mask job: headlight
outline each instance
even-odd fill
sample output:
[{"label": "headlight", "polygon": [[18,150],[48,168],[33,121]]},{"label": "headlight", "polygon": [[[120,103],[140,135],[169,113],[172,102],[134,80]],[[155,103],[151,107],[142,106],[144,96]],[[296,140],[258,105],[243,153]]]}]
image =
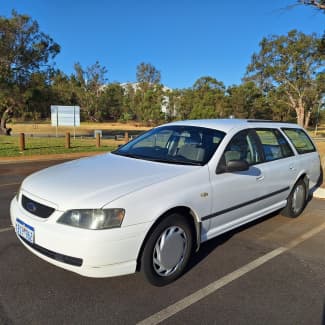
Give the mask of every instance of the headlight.
[{"label": "headlight", "polygon": [[125,213],[125,209],[83,209],[81,210],[70,210],[66,212],[61,216],[57,222],[63,224],[86,229],[90,229],[94,230],[120,227],[124,217]]}]

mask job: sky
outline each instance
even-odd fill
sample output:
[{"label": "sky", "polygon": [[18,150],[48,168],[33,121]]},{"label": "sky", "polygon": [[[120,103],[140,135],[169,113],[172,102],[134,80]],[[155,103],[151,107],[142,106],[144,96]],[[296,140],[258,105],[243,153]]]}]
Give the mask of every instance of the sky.
[{"label": "sky", "polygon": [[10,17],[12,9],[22,14],[27,14],[39,23],[40,30],[53,38],[61,47],[61,51],[55,59],[56,67],[69,75],[74,72],[73,65],[79,61],[84,68],[98,61],[108,69],[108,82],[134,82],[136,78],[136,66],[142,62],[151,63],[160,71],[163,85],[172,88],[187,88],[192,86],[197,79],[203,76],[211,76],[227,85],[240,84],[253,53],[259,51],[259,42],[265,37],[272,35],[283,35],[294,28],[307,34],[315,32],[320,36],[325,28],[325,14],[312,8],[296,4],[297,0],[231,0],[77,0],[0,0],[0,16]]}]

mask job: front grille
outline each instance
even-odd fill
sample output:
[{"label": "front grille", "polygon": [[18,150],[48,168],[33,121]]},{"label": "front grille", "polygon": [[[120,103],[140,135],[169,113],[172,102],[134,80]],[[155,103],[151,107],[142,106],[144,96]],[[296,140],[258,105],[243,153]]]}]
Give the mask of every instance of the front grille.
[{"label": "front grille", "polygon": [[83,262],[83,260],[79,258],[68,256],[58,253],[52,251],[38,245],[37,244],[28,242],[27,240],[20,236],[19,237],[20,239],[29,246],[40,253],[44,255],[57,261],[61,262],[75,266],[81,266]]},{"label": "front grille", "polygon": [[30,213],[38,217],[43,218],[47,218],[53,213],[55,209],[39,203],[23,195],[22,196],[22,205],[26,211],[27,210]]}]

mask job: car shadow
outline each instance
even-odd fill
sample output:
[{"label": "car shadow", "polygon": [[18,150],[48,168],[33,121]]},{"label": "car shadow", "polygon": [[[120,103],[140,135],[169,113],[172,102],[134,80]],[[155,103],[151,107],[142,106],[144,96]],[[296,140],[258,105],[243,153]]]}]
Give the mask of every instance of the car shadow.
[{"label": "car shadow", "polygon": [[248,223],[230,231],[216,237],[201,244],[199,251],[193,254],[186,268],[184,273],[186,273],[196,266],[198,264],[207,257],[218,247],[224,244],[235,235],[248,229],[249,228],[259,224],[278,215],[279,210],[268,215]]},{"label": "car shadow", "polygon": [[321,324],[324,325],[325,325],[325,297],[324,299],[323,307],[322,314],[322,319]]},{"label": "car shadow", "polygon": [[321,164],[320,169],[320,175],[316,184],[312,191],[312,193],[309,194],[308,198],[308,202],[312,200],[314,196],[313,197],[313,192],[315,191],[323,184],[324,180],[324,174],[323,169],[325,166],[322,166]]},{"label": "car shadow", "polygon": [[321,164],[320,169],[320,175],[316,185],[316,187],[318,187],[322,185],[324,181],[324,173],[323,171],[325,167],[325,166],[322,166]]}]

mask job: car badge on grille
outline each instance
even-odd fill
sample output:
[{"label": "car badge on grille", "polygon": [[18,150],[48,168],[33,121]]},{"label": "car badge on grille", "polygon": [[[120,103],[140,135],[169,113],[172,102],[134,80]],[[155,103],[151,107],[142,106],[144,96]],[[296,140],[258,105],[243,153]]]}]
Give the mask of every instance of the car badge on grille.
[{"label": "car badge on grille", "polygon": [[36,212],[37,208],[35,204],[32,202],[28,202],[26,206],[26,207],[29,211],[33,213]]}]

